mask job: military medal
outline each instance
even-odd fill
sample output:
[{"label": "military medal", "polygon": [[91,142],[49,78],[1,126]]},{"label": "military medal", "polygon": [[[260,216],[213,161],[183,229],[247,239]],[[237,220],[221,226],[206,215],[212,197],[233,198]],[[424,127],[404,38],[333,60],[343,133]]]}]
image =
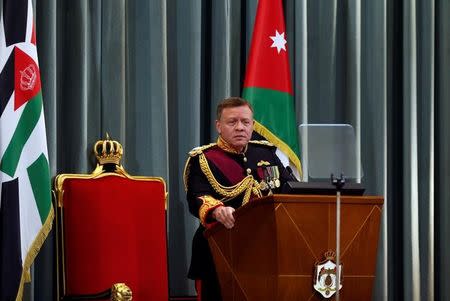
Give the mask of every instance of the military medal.
[{"label": "military medal", "polygon": [[279,188],[281,184],[279,179],[275,179],[275,187],[278,188]]},{"label": "military medal", "polygon": [[278,166],[272,166],[273,170],[274,179],[275,187],[278,188],[279,188],[281,184],[279,178],[279,171]]},{"label": "military medal", "polygon": [[258,175],[261,180],[260,185],[261,190],[265,190],[270,189],[279,188],[281,185],[279,178],[279,171],[278,166],[271,166],[269,165],[270,163],[266,161],[261,161],[256,165],[258,166],[256,170]]},{"label": "military medal", "polygon": [[263,192],[264,191],[268,189],[268,185],[267,184],[263,179],[260,183],[260,188]]},{"label": "military medal", "polygon": [[263,191],[268,190],[269,188],[270,183],[265,181],[268,180],[267,169],[265,166],[261,165],[260,164],[257,168],[257,172],[258,176],[261,180],[260,185],[260,189]]},{"label": "military medal", "polygon": [[271,166],[269,166],[266,168],[267,176],[267,180],[268,184],[271,189],[275,188],[275,185],[273,179],[273,171]]}]

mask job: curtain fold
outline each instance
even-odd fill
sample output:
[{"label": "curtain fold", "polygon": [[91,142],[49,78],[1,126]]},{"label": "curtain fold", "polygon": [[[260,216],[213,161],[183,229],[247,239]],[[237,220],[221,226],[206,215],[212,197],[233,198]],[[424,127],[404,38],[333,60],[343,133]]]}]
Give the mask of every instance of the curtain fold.
[{"label": "curtain fold", "polygon": [[[76,1],[36,0],[37,41],[42,80],[50,165],[53,176],[59,173],[88,173],[93,169],[92,145],[107,133],[124,144],[124,166],[130,173],[163,177],[168,184],[169,196],[168,216],[170,295],[194,295],[193,283],[185,279],[190,259],[192,236],[198,222],[187,211],[182,174],[188,151],[196,146],[213,141],[216,136],[214,126],[216,104],[225,96],[240,95],[256,8],[257,0],[189,1],[182,0],[128,1],[122,0]],[[297,119],[298,123],[351,123],[355,128],[360,149],[363,180],[367,194],[383,195],[385,199],[379,245],[377,269],[373,300],[449,300],[450,294],[446,272],[450,267],[450,204],[450,164],[450,139],[448,135],[450,108],[450,2],[443,0],[420,1],[414,0],[391,1],[285,0],[284,5]],[[54,300],[53,237],[49,238],[36,261],[32,288],[27,300]]]},{"label": "curtain fold", "polygon": [[420,294],[421,286],[419,281],[420,273],[418,218],[418,159],[417,138],[418,130],[417,107],[417,46],[416,42],[417,30],[417,13],[415,0],[404,2],[403,13],[403,108],[403,173],[402,178],[404,179],[403,188],[403,208],[404,216],[403,237],[409,239],[404,239],[403,275],[405,299],[410,300],[420,300]]},{"label": "curtain fold", "polygon": [[436,24],[435,43],[436,54],[435,61],[435,100],[434,98],[436,117],[436,132],[434,136],[436,145],[435,166],[435,174],[436,178],[435,185],[435,236],[436,240],[435,245],[435,274],[436,279],[435,286],[435,295],[438,300],[446,300],[450,299],[450,292],[448,286],[446,269],[450,266],[450,257],[446,255],[450,253],[450,220],[447,215],[450,211],[450,184],[450,166],[449,162],[450,152],[450,138],[448,134],[450,123],[448,116],[450,116],[450,72],[450,54],[448,50],[450,49],[450,40],[449,36],[450,28],[450,3],[444,0],[436,1],[434,24]]},{"label": "curtain fold", "polygon": [[417,31],[416,35],[417,59],[417,118],[418,130],[417,135],[418,139],[417,143],[418,149],[418,173],[417,177],[418,197],[418,212],[423,213],[418,215],[419,255],[420,280],[421,285],[420,300],[435,300],[435,277],[434,273],[435,269],[435,225],[435,198],[434,187],[435,175],[434,177],[435,163],[434,153],[435,145],[435,73],[435,28],[436,24],[435,19],[435,5],[434,1],[428,1],[424,2],[418,2],[416,9]]}]

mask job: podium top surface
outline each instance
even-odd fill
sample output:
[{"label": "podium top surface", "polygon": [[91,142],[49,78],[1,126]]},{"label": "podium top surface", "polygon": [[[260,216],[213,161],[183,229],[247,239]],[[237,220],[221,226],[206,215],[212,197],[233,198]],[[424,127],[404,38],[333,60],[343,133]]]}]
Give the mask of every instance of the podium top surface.
[{"label": "podium top surface", "polygon": [[[273,204],[291,203],[314,204],[335,205],[336,201],[336,195],[301,195],[279,194],[274,194],[274,195],[263,197],[249,202],[245,205],[237,209],[234,214],[235,218],[245,215],[250,210],[256,207]],[[361,205],[382,206],[384,203],[384,196],[345,196],[341,196],[341,204],[344,205],[348,204]],[[212,235],[224,227],[221,223],[216,223],[206,230],[204,234],[206,238]]]},{"label": "podium top surface", "polygon": [[[336,195],[336,186],[332,185],[330,181],[312,182],[305,182],[289,181],[284,184],[281,191],[281,194],[309,195]],[[360,183],[347,182],[341,189],[341,196],[347,195],[362,196],[365,190],[364,186]]]}]

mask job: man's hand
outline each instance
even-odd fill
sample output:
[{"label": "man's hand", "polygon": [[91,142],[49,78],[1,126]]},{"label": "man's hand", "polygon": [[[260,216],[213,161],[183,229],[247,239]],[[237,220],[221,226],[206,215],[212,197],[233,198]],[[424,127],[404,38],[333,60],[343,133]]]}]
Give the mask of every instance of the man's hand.
[{"label": "man's hand", "polygon": [[227,229],[229,229],[233,228],[235,221],[233,214],[235,210],[233,207],[219,206],[213,210],[212,215],[213,218],[224,225]]}]

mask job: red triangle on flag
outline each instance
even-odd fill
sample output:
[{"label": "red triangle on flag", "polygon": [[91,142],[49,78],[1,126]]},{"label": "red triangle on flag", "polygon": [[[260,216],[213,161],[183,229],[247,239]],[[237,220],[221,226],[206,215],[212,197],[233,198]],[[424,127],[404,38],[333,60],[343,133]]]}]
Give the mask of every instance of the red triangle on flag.
[{"label": "red triangle on flag", "polygon": [[[244,87],[254,87],[271,89],[292,94],[292,88],[287,48],[286,47],[286,33],[284,21],[283,9],[281,0],[274,1],[260,0],[258,6],[252,38],[247,67],[246,77],[244,83]],[[275,40],[283,34],[283,48],[275,47]]]},{"label": "red triangle on flag", "polygon": [[35,25],[33,21],[32,27],[32,31],[31,40],[30,42],[35,45],[36,45],[36,36]]},{"label": "red triangle on flag", "polygon": [[15,62],[15,82],[14,86],[15,90],[14,109],[15,111],[19,108],[24,104],[35,96],[41,90],[41,86],[40,73],[39,68],[35,61],[26,53],[17,47],[14,48]]}]

